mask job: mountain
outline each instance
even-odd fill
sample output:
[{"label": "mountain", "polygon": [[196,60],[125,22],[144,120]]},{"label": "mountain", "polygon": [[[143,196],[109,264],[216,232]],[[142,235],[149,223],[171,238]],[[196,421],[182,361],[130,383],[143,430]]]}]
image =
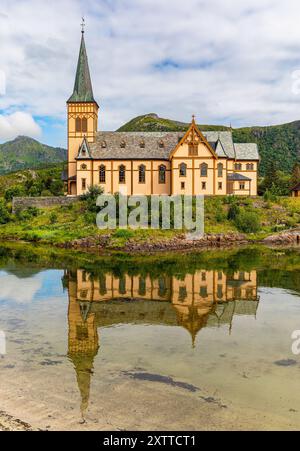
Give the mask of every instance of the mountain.
[{"label": "mountain", "polygon": [[0,174],[4,174],[20,170],[29,169],[33,169],[48,166],[52,164],[66,161],[67,157],[67,151],[62,148],[56,148],[48,146],[28,137],[20,136],[13,140],[0,145]]},{"label": "mountain", "polygon": [[[300,160],[300,120],[287,124],[272,126],[259,126],[233,129],[233,137],[235,142],[257,142],[261,158],[260,170],[260,174],[264,175],[269,162],[273,160],[277,163],[277,168],[287,173],[290,173],[295,163]],[[151,113],[146,115],[136,117],[121,127],[118,131],[187,131],[189,124],[168,119],[160,118],[156,113]],[[224,126],[204,125],[199,125],[200,130],[205,131],[220,131],[229,130],[229,128]]]}]

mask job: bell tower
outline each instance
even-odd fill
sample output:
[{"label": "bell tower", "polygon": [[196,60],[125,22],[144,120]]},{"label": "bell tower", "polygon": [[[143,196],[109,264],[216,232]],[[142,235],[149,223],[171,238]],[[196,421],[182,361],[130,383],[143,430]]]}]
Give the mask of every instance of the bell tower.
[{"label": "bell tower", "polygon": [[82,25],[82,34],[74,88],[73,93],[67,102],[68,122],[68,195],[76,195],[77,191],[76,184],[76,158],[78,154],[79,148],[85,137],[88,142],[94,142],[98,126],[98,115],[99,107],[94,98],[85,43],[84,34],[84,19]]}]

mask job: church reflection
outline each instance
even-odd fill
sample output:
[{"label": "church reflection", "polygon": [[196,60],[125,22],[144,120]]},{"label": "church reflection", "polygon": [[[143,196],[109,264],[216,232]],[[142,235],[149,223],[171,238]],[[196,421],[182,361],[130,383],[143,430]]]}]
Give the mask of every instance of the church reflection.
[{"label": "church reflection", "polygon": [[164,276],[154,279],[147,275],[132,276],[127,274],[118,277],[110,273],[95,275],[82,270],[71,271],[67,270],[64,277],[69,296],[68,323],[69,328],[68,349],[68,356],[73,362],[81,395],[81,410],[83,415],[88,406],[91,376],[93,372],[93,363],[99,349],[99,341],[98,328],[121,324],[146,324],[176,326],[185,328],[190,333],[192,345],[195,346],[196,336],[201,329],[207,327],[227,327],[230,334],[233,326],[233,319],[235,315],[256,315],[259,301],[257,293],[257,275],[255,270],[248,272],[238,271],[227,275],[222,271],[208,270],[201,270],[181,277],[171,276]]}]

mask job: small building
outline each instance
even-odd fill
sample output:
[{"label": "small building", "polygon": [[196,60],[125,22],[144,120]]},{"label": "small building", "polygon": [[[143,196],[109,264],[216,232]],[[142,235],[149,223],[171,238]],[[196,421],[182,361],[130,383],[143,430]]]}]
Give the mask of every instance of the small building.
[{"label": "small building", "polygon": [[291,189],[291,193],[292,197],[300,197],[300,181],[298,184]]}]

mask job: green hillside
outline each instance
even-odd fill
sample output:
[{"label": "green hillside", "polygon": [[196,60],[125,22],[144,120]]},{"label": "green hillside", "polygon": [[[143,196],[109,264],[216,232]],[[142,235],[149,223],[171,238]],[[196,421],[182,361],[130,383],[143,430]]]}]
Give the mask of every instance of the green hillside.
[{"label": "green hillside", "polygon": [[[260,172],[263,176],[269,161],[274,160],[277,164],[278,169],[282,170],[287,173],[290,173],[294,165],[300,158],[300,120],[292,123],[275,126],[257,127],[253,127],[233,129],[233,134],[235,142],[255,142],[258,144],[261,157]],[[153,113],[142,116],[136,117],[121,127],[118,131],[184,131],[188,129],[189,124],[162,118]],[[230,128],[222,126],[204,125],[199,124],[200,130],[213,131],[218,131],[227,130]]]},{"label": "green hillside", "polygon": [[23,136],[20,136],[13,140],[0,145],[0,174],[4,174],[25,169],[34,169],[51,165],[51,164],[58,163],[65,161],[67,157],[67,153],[65,149],[59,148],[54,148],[43,144],[31,138]]}]

